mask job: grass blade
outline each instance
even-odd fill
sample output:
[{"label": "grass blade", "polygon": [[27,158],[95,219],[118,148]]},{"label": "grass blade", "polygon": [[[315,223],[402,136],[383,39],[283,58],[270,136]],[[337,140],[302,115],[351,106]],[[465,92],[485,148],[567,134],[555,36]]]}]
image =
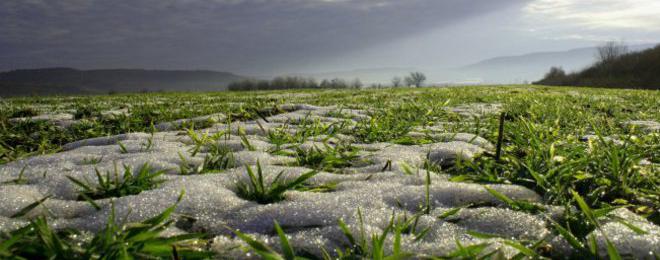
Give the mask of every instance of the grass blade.
[{"label": "grass blade", "polygon": [[284,259],[289,260],[294,260],[295,258],[295,254],[294,250],[291,246],[285,234],[280,226],[277,221],[274,221],[274,226],[277,233],[280,239],[280,244],[284,255]]},{"label": "grass blade", "polygon": [[12,218],[17,218],[25,216],[27,214],[35,208],[42,204],[43,203],[52,196],[50,195],[47,196],[41,199],[30,204],[22,209],[18,212],[10,216]]}]

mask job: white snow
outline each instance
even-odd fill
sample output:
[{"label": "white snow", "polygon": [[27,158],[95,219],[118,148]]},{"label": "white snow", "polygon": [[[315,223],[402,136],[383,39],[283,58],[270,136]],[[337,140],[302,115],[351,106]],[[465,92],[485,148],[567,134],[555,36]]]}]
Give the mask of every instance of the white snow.
[{"label": "white snow", "polygon": [[[273,231],[273,220],[277,221],[286,229],[294,248],[319,256],[323,247],[330,252],[347,243],[337,224],[340,218],[358,233],[358,209],[362,212],[367,235],[381,232],[388,224],[392,214],[412,216],[425,205],[425,188],[426,171],[420,169],[426,159],[441,165],[449,165],[458,158],[468,160],[494,147],[487,140],[470,134],[432,133],[440,142],[426,145],[358,144],[361,163],[337,173],[321,172],[307,182],[314,184],[337,183],[336,191],[321,193],[288,191],[285,201],[264,205],[240,198],[235,192],[237,182],[246,180],[246,165],[256,170],[257,161],[262,166],[266,183],[270,183],[281,171],[283,179],[292,179],[313,169],[294,166],[296,158],[272,155],[268,152],[273,146],[266,137],[268,131],[307,117],[326,122],[345,120],[326,116],[337,108],[302,105],[290,105],[282,108],[289,112],[254,121],[219,124],[196,132],[212,134],[230,129],[233,134],[217,141],[234,151],[237,167],[211,174],[182,176],[178,170],[183,161],[194,166],[201,164],[206,153],[204,149],[192,157],[193,144],[189,137],[172,132],[134,133],[78,141],[64,146],[64,152],[27,158],[0,167],[0,205],[0,232],[14,230],[25,224],[27,218],[48,211],[52,218],[51,223],[58,228],[74,228],[93,232],[101,229],[108,218],[113,200],[117,216],[127,216],[128,221],[140,221],[156,215],[175,202],[182,190],[186,194],[175,212],[195,219],[191,226],[171,232],[205,232],[213,236],[212,250],[231,258],[251,258],[255,256],[234,248],[243,243],[232,237],[230,227],[256,236],[279,250],[279,241]],[[492,249],[500,248],[510,257],[518,251],[503,244],[501,238],[480,239],[467,233],[473,231],[514,239],[560,241],[552,235],[544,216],[509,210],[486,190],[483,184],[450,182],[447,175],[432,173],[429,195],[432,213],[419,219],[421,229],[429,228],[429,234],[417,243],[411,235],[404,235],[402,249],[424,255],[444,255],[455,249],[457,240],[466,245],[489,243]],[[135,195],[96,201],[103,208],[97,211],[86,202],[77,200],[77,188],[65,176],[86,180],[92,184],[96,183],[95,170],[105,173],[118,167],[120,176],[124,165],[138,170],[146,162],[156,170],[167,170],[166,181],[157,188]],[[617,211],[650,233],[639,236],[618,222],[604,224],[603,230],[622,253],[642,258],[660,247],[660,228],[622,209]],[[488,186],[511,198],[539,203],[544,203],[538,194],[522,186],[501,184]],[[53,196],[25,217],[17,219],[9,217],[24,207],[48,195]],[[442,221],[436,217],[450,209],[469,206],[450,218]],[[367,113],[359,110],[342,110],[357,120],[367,117]],[[255,151],[248,150],[236,134],[243,131]],[[24,168],[23,185],[4,183],[17,179]],[[605,250],[604,238],[596,233],[600,249]],[[412,175],[407,175],[403,165],[412,167],[415,171]],[[337,135],[337,142],[351,138]],[[119,147],[119,142],[127,148],[125,154]],[[298,126],[291,124],[288,128],[295,132]],[[382,171],[389,161],[392,167]],[[91,164],[95,159],[101,162]]]}]

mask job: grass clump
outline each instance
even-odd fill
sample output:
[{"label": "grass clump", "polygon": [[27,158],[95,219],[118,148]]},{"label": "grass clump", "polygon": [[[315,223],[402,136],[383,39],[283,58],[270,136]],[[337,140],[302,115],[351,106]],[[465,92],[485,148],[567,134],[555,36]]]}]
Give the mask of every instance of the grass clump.
[{"label": "grass clump", "polygon": [[605,241],[607,256],[611,259],[623,259],[619,252],[602,228],[602,224],[604,220],[608,220],[615,221],[622,224],[637,234],[642,235],[648,234],[648,232],[619,217],[609,214],[620,207],[608,207],[597,209],[593,209],[588,206],[584,198],[574,191],[571,192],[574,202],[577,206],[577,211],[571,207],[567,207],[562,221],[558,223],[548,218],[555,232],[565,239],[571,247],[577,251],[576,258],[587,259],[595,259],[600,257],[594,232],[595,231],[601,234]]},{"label": "grass clump", "polygon": [[219,141],[223,136],[228,137],[229,132],[219,132],[211,135],[206,132],[200,134],[196,133],[192,128],[187,130],[187,134],[193,142],[193,147],[190,151],[191,155],[194,156],[201,152],[206,152],[203,163],[199,165],[191,165],[183,155],[179,154],[182,162],[180,166],[180,173],[184,175],[201,174],[220,171],[230,168],[236,167],[236,162],[231,148]]},{"label": "grass clump", "polygon": [[[358,207],[358,214],[360,223],[359,230],[359,234],[355,234],[343,220],[339,219],[338,224],[348,242],[343,250],[338,248],[334,252],[336,256],[331,256],[327,249],[321,248],[324,254],[322,259],[330,260],[333,259],[368,259],[383,260],[406,259],[412,259],[414,255],[401,251],[401,230],[394,227],[394,216],[387,227],[379,234],[372,234],[371,240],[368,240],[364,227],[364,223],[360,209]],[[232,230],[237,236],[247,244],[247,248],[251,250],[264,259],[280,260],[308,259],[309,258],[298,256],[296,251],[290,244],[286,235],[278,223],[274,220],[274,228],[279,238],[281,253],[273,249],[267,245],[237,230]],[[387,253],[386,242],[389,235],[394,235],[394,240],[391,253]],[[317,259],[313,255],[311,259]]]},{"label": "grass clump", "polygon": [[[401,251],[401,239],[402,229],[395,226],[393,214],[388,226],[379,234],[371,234],[371,240],[370,242],[365,230],[364,221],[360,208],[357,211],[358,217],[358,232],[357,236],[344,221],[340,219],[338,223],[341,230],[348,242],[345,246],[344,250],[336,249],[335,252],[338,256],[338,259],[378,259],[382,260],[389,259],[407,259],[412,258],[413,254]],[[394,236],[391,253],[388,254],[385,243],[391,232]]]},{"label": "grass clump", "polygon": [[98,108],[91,105],[87,105],[85,106],[81,106],[77,108],[74,114],[74,119],[92,119],[100,116],[101,114]]},{"label": "grass clump", "polygon": [[225,170],[226,169],[236,167],[236,161],[234,157],[233,153],[229,147],[222,144],[214,143],[207,146],[208,151],[203,163],[203,171]]},{"label": "grass clump", "polygon": [[276,220],[274,223],[274,228],[279,237],[281,253],[273,249],[267,245],[253,238],[252,237],[237,230],[232,230],[236,235],[240,239],[244,241],[248,246],[248,248],[264,259],[275,260],[285,260],[308,259],[303,257],[297,256],[295,251],[293,247],[291,246],[287,237],[283,230]]},{"label": "grass clump", "polygon": [[342,143],[332,146],[324,143],[322,148],[314,146],[307,150],[302,149],[299,147],[296,148],[297,154],[297,160],[299,165],[321,170],[332,171],[339,168],[351,167],[355,161],[359,158],[358,153],[358,149],[351,145]]},{"label": "grass clump", "polygon": [[26,108],[19,109],[12,112],[9,117],[12,118],[16,118],[31,117],[36,116],[40,113],[37,110],[31,107],[24,107]]},{"label": "grass clump", "polygon": [[180,165],[180,174],[185,175],[203,174],[222,171],[227,169],[236,167],[237,165],[233,152],[228,146],[215,142],[205,144],[207,152],[201,165],[193,165],[188,162],[183,155],[179,155],[182,162]]},{"label": "grass clump", "polygon": [[143,191],[155,188],[165,180],[157,178],[162,175],[165,171],[154,171],[149,165],[145,163],[134,173],[130,166],[124,165],[124,171],[121,177],[116,167],[113,173],[108,170],[104,176],[97,168],[95,171],[98,183],[92,184],[88,181],[83,181],[67,175],[68,179],[81,189],[79,193],[78,199],[93,202],[93,200],[115,197],[119,197],[138,194]]},{"label": "grass clump", "polygon": [[292,181],[284,181],[280,179],[284,172],[283,171],[278,174],[270,184],[265,184],[262,168],[258,162],[256,175],[250,166],[246,166],[247,173],[249,177],[248,181],[239,181],[236,186],[237,195],[244,199],[256,202],[260,204],[268,204],[278,202],[284,200],[284,193],[289,190],[293,190],[302,186],[304,182],[318,173],[317,171],[311,171],[301,175]]},{"label": "grass clump", "polygon": [[207,259],[213,255],[194,245],[201,238],[201,234],[188,234],[165,237],[160,234],[175,222],[170,218],[181,199],[181,195],[176,203],[156,216],[139,223],[127,223],[123,221],[117,223],[114,209],[114,205],[104,228],[95,234],[85,233],[71,229],[57,230],[50,226],[46,217],[41,216],[34,219],[26,226],[10,233],[0,235],[0,258],[5,259],[110,259],[160,259],[171,258],[176,255],[181,259]]},{"label": "grass clump", "polygon": [[410,217],[409,218],[406,212],[402,217],[398,217],[395,219],[393,219],[392,226],[393,229],[402,234],[410,235],[414,236],[414,240],[418,241],[422,239],[426,236],[430,229],[430,227],[424,228],[419,228],[418,226],[420,217],[421,217],[425,214],[417,213]]}]

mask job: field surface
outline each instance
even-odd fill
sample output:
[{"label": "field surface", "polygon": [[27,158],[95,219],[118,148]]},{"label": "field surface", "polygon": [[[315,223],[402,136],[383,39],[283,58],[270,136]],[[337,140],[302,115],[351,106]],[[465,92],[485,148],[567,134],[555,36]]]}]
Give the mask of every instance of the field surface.
[{"label": "field surface", "polygon": [[114,259],[122,257],[180,259],[216,258],[243,259],[344,258],[348,259],[465,258],[619,258],[657,259],[660,252],[660,91],[524,86],[477,87],[350,90],[316,90],[203,93],[170,93],[94,96],[35,97],[0,99],[0,258]]}]

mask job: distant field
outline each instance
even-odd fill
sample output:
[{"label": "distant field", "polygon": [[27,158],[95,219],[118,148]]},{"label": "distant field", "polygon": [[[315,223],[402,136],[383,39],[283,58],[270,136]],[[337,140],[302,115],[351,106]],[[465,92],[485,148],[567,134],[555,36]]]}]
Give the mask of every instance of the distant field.
[{"label": "distant field", "polygon": [[[11,255],[37,259],[55,255],[66,258],[117,257],[123,253],[168,258],[173,254],[195,258],[274,256],[291,259],[292,254],[313,258],[358,257],[437,258],[602,257],[658,258],[660,251],[660,91],[530,86],[481,86],[477,87],[182,93],[7,98],[0,102],[0,212],[0,258]],[[56,238],[65,246],[42,242]],[[144,224],[124,227],[121,221]]]}]

